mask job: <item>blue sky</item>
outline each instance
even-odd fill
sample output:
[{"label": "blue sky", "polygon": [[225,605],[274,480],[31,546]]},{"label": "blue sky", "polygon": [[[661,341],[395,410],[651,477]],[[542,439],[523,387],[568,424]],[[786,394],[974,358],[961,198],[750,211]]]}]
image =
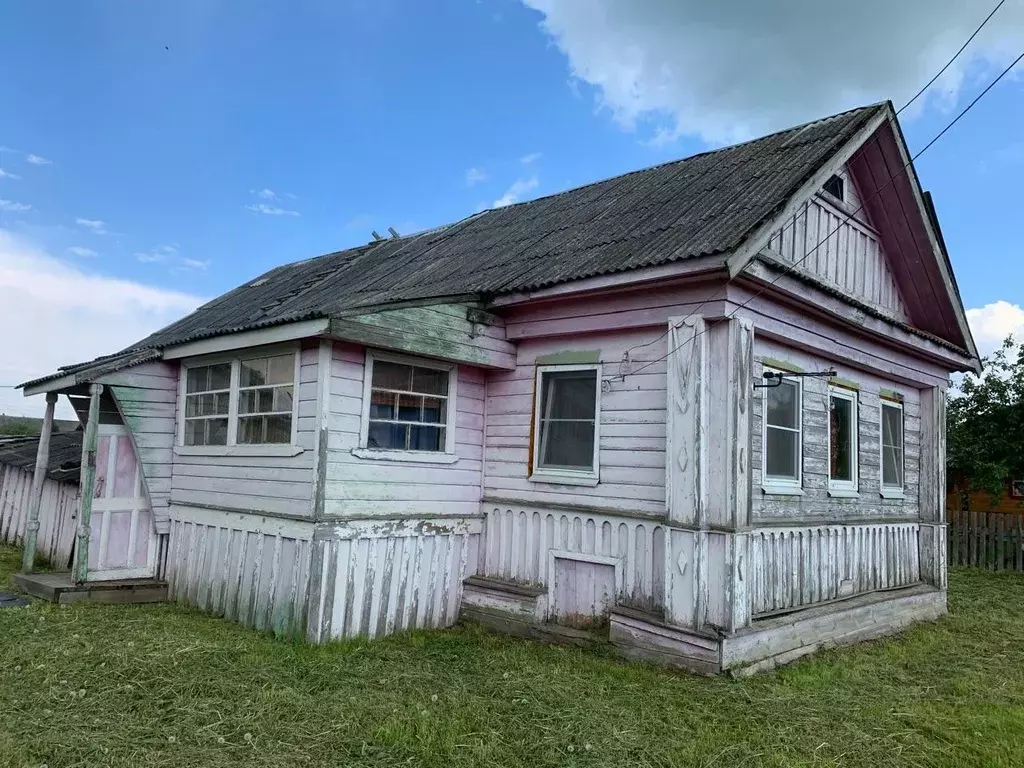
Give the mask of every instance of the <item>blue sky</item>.
[{"label": "blue sky", "polygon": [[[888,95],[898,102],[950,56],[988,9],[936,19],[917,56],[881,67],[828,65],[819,75],[792,61],[800,76],[771,72],[779,92],[759,86],[748,94],[706,78],[733,68],[734,59],[709,59],[700,76],[683,60],[659,62],[667,29],[685,50],[693,19],[681,5],[605,0],[603,16],[569,0],[400,2],[105,2],[82,0],[55,8],[45,3],[7,3],[0,13],[0,170],[0,258],[23,277],[38,267],[54,303],[82,280],[102,302],[123,301],[136,309],[101,321],[95,333],[84,328],[103,307],[63,305],[64,328],[47,320],[43,294],[18,320],[61,336],[83,333],[77,343],[50,344],[56,358],[35,351],[45,342],[28,330],[22,346],[0,346],[0,384],[48,372],[54,365],[113,351],[184,311],[199,298],[216,295],[277,264],[368,241],[371,229],[407,232],[455,220],[503,199],[533,197],[688,154],[770,128],[777,128]],[[1024,82],[1009,78],[918,162],[922,182],[933,191],[967,307],[1024,303],[1024,268],[1017,226],[1024,155]],[[977,90],[1023,27],[1015,9],[999,39],[979,39],[979,47],[903,125],[912,150],[921,147]],[[812,76],[836,81],[820,95],[794,80]],[[729,35],[764,34],[702,17],[704,27],[729,26]],[[652,53],[638,66],[630,51],[645,50],[647,33]],[[620,23],[615,14],[636,13],[635,23]],[[623,28],[640,37],[623,41]]]}]

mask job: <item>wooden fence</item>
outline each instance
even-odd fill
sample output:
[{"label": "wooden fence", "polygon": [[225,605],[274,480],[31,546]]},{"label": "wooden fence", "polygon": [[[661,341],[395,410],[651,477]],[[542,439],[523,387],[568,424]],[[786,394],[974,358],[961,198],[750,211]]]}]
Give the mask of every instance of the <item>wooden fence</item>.
[{"label": "wooden fence", "polygon": [[[78,485],[47,478],[43,483],[43,494],[40,508],[37,550],[39,557],[59,569],[67,568],[70,562],[74,540],[78,497]],[[0,463],[0,542],[21,546],[24,540],[34,471]]]},{"label": "wooden fence", "polygon": [[948,509],[948,565],[953,566],[970,566],[990,570],[1008,570],[1024,572],[1024,513],[984,512]]}]

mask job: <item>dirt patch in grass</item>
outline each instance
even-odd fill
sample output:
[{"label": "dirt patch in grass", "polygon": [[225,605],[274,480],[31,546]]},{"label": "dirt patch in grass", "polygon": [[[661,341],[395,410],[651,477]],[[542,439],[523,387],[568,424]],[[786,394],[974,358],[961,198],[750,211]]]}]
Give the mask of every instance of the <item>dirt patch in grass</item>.
[{"label": "dirt patch in grass", "polygon": [[[283,643],[216,618],[176,606],[55,606],[34,601],[30,608],[0,610],[0,766],[95,766],[530,766],[1014,766],[1024,764],[1024,576],[958,571],[951,576],[950,618],[914,628],[897,638],[831,652],[751,680],[709,679],[633,665],[579,651],[491,635],[471,627],[320,647]],[[18,551],[0,546],[0,587],[19,563]]]}]

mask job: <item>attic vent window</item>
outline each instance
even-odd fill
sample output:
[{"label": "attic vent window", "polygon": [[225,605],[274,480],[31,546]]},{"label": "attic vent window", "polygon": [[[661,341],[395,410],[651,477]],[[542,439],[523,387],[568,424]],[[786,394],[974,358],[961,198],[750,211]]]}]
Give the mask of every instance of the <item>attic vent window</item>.
[{"label": "attic vent window", "polygon": [[825,183],[823,187],[824,191],[834,197],[842,201],[844,200],[844,180],[837,175],[832,175]]}]

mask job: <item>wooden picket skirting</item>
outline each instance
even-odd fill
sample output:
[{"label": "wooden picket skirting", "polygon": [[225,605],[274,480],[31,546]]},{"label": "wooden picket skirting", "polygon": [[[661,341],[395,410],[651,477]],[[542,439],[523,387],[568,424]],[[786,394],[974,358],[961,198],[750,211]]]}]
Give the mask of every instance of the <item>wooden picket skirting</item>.
[{"label": "wooden picket skirting", "polygon": [[1024,513],[966,511],[948,509],[948,565],[953,566],[968,566],[991,570],[1009,570],[1024,573]]}]

